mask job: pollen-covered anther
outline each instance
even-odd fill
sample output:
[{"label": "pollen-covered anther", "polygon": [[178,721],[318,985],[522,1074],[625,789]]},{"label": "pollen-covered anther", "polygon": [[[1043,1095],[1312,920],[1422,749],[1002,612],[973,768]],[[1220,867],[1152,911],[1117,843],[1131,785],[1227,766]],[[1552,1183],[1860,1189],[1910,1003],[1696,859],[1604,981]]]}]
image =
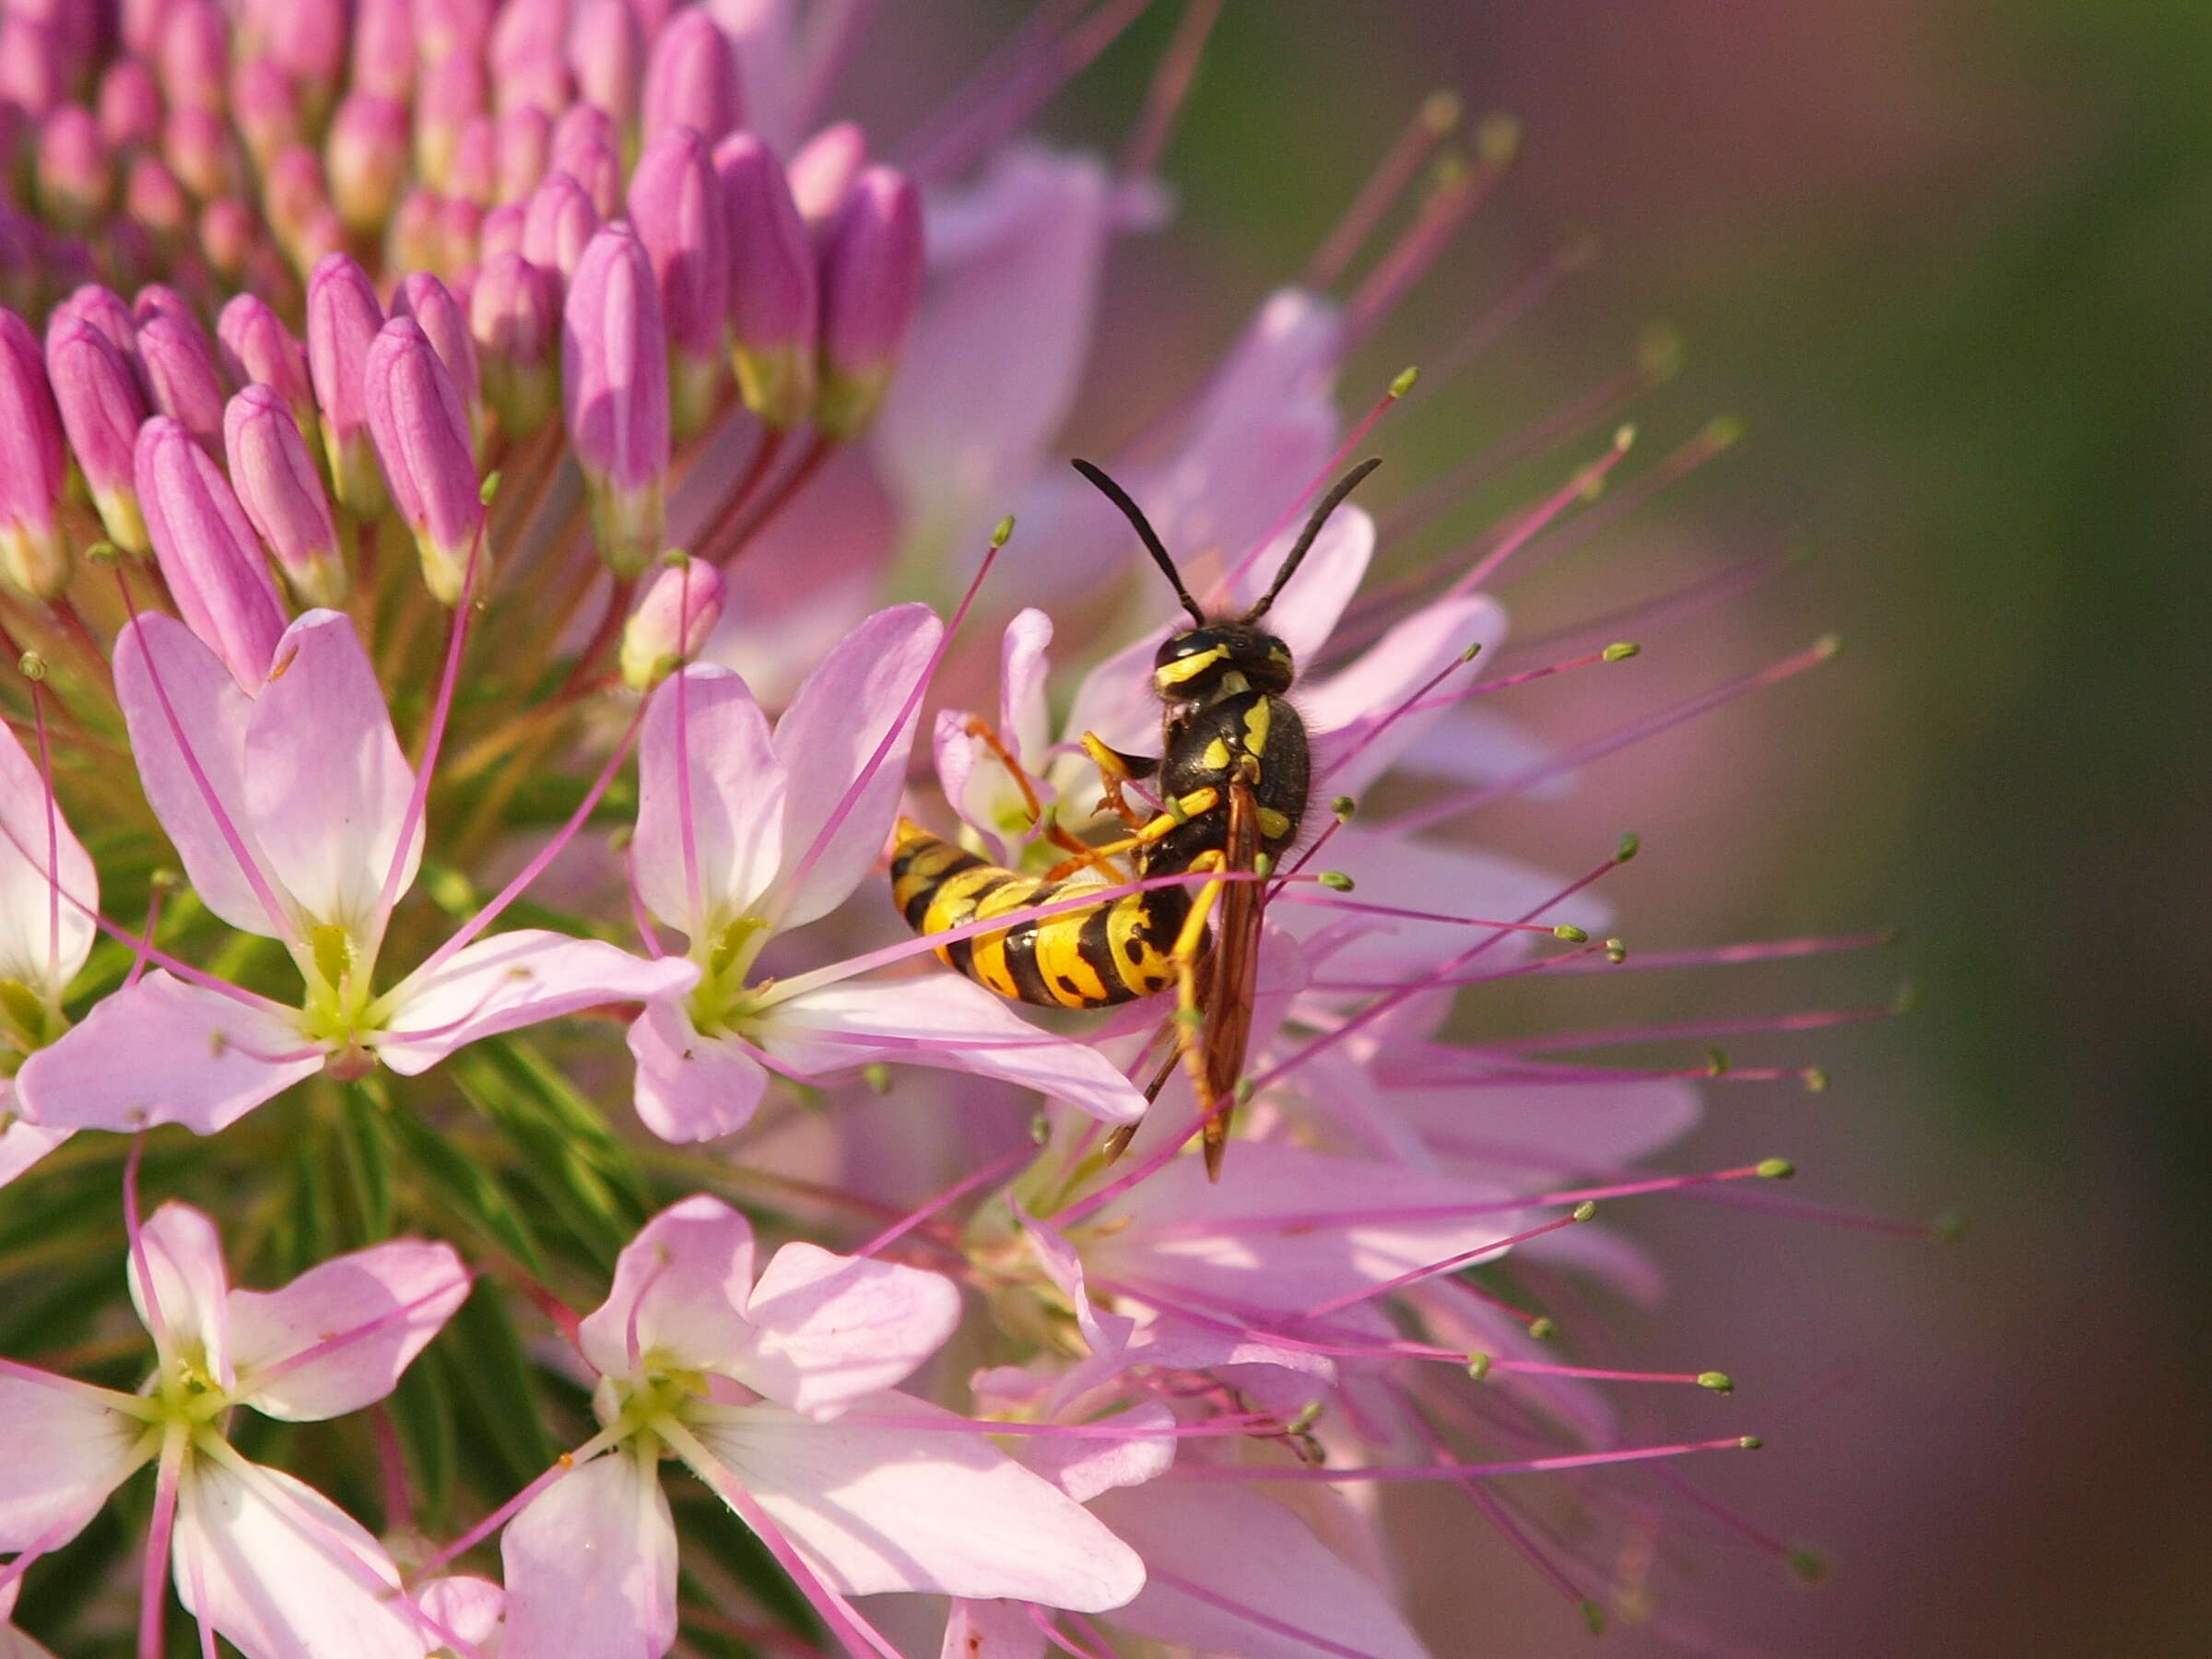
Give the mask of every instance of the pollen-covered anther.
[{"label": "pollen-covered anther", "polygon": [[1641,648],[1638,643],[1628,641],[1618,641],[1607,645],[1600,653],[1602,660],[1606,663],[1614,663],[1628,660],[1640,654]]},{"label": "pollen-covered anther", "polygon": [[1754,1166],[1754,1172],[1759,1179],[1784,1180],[1793,1178],[1796,1171],[1795,1166],[1792,1160],[1784,1158],[1769,1158]]},{"label": "pollen-covered anther", "polygon": [[1698,1374],[1696,1381],[1699,1387],[1722,1394],[1733,1394],[1735,1386],[1734,1382],[1728,1373],[1715,1370],[1708,1370]]},{"label": "pollen-covered anther", "polygon": [[1351,877],[1342,871],[1327,870],[1319,873],[1316,878],[1320,885],[1334,891],[1347,892],[1354,890],[1356,884]]}]

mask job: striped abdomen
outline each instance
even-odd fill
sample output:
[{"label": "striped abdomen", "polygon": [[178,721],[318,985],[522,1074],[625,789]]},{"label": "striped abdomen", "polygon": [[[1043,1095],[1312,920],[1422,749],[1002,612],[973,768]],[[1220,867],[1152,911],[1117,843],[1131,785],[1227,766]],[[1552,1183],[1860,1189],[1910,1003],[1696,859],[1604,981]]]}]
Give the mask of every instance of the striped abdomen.
[{"label": "striped abdomen", "polygon": [[[1153,994],[1174,982],[1167,954],[1190,904],[1184,889],[1172,888],[1135,893],[950,943],[936,953],[949,967],[1003,996],[1039,1006],[1077,1008],[1110,1006]],[[915,932],[926,935],[976,921],[1081,896],[1087,888],[1101,884],[1087,877],[1052,883],[996,867],[902,818],[899,823],[891,867],[893,899]]]}]

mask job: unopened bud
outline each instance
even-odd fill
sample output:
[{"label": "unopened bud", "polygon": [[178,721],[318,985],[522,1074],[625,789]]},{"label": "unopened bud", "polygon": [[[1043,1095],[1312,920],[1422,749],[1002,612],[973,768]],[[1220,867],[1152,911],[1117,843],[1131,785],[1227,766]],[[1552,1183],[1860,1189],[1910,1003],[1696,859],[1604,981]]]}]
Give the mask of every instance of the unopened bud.
[{"label": "unopened bud", "polygon": [[158,239],[172,239],[183,236],[191,226],[192,206],[189,194],[167,163],[153,154],[141,154],[133,160],[125,178],[124,212],[126,218]]},{"label": "unopened bud", "polygon": [[317,409],[305,349],[269,306],[256,295],[241,293],[230,300],[218,317],[218,350],[223,367],[234,383],[265,385],[282,398],[304,439],[314,436]]},{"label": "unopened bud", "polygon": [[638,164],[628,196],[629,217],[644,246],[659,287],[669,343],[673,430],[680,438],[700,429],[719,401],[728,372],[725,351],[730,307],[731,230],[722,182],[704,141],[688,127],[666,128],[648,145]]},{"label": "unopened bud", "polygon": [[385,324],[368,351],[365,369],[369,421],[393,502],[414,533],[428,588],[441,604],[459,605],[469,583],[473,559],[477,579],[481,582],[487,557],[481,547],[485,515],[467,417],[457,389],[425,331],[413,318],[399,317]]},{"label": "unopened bud", "polygon": [[329,470],[339,503],[365,519],[378,515],[389,502],[370,437],[364,380],[367,354],[383,322],[382,311],[367,275],[348,255],[333,253],[313,268],[307,289],[308,356]]},{"label": "unopened bud", "polygon": [[394,292],[391,309],[392,317],[411,317],[422,329],[447,371],[467,415],[472,438],[479,432],[482,405],[478,359],[468,317],[448,286],[429,271],[418,271],[404,278]]},{"label": "unopened bud", "polygon": [[517,253],[502,253],[488,259],[470,292],[471,330],[479,349],[485,396],[509,437],[518,438],[535,431],[556,407],[559,395],[557,358],[554,349],[559,316],[559,300],[556,277]]},{"label": "unopened bud", "polygon": [[393,100],[406,100],[412,93],[418,55],[413,0],[357,0],[350,57],[352,83],[358,88]]},{"label": "unopened bud", "polygon": [[653,41],[645,79],[642,107],[648,141],[675,127],[688,127],[712,146],[742,125],[745,114],[735,57],[721,25],[705,8],[683,8],[668,18]]},{"label": "unopened bud", "polygon": [[224,108],[229,52],[229,29],[220,10],[209,0],[172,0],[163,9],[156,41],[156,65],[169,107],[194,107],[218,112]]},{"label": "unopened bud", "polygon": [[815,418],[818,428],[830,439],[848,439],[866,428],[886,395],[919,304],[924,272],[920,195],[910,179],[891,169],[874,166],[861,174],[824,233],[820,260],[820,346],[821,384]]},{"label": "unopened bud", "polygon": [[161,126],[162,104],[159,85],[147,64],[134,56],[118,58],[101,73],[96,95],[96,116],[101,138],[112,152],[158,143]]},{"label": "unopened bud", "polygon": [[230,399],[224,416],[225,446],[233,487],[249,522],[276,560],[296,597],[305,606],[335,607],[345,601],[347,579],[332,513],[312,458],[288,404],[274,388],[255,382]]},{"label": "unopened bud", "polygon": [[664,543],[665,479],[670,459],[670,422],[665,335],[656,285],[643,244],[629,224],[618,222],[596,231],[577,267],[563,311],[562,381],[564,410],[573,453],[592,492],[594,532],[601,557],[619,576],[636,576]]},{"label": "unopened bud", "polygon": [[142,323],[138,331],[138,356],[154,409],[178,422],[213,455],[220,453],[223,396],[210,342],[196,320],[183,321],[164,312]]},{"label": "unopened bud", "polygon": [[582,184],[563,171],[549,173],[531,194],[524,211],[522,252],[535,264],[559,273],[565,279],[571,278],[602,218]]},{"label": "unopened bud", "polygon": [[91,110],[77,104],[65,104],[49,114],[40,129],[37,152],[38,197],[46,216],[65,230],[84,230],[105,213],[113,186],[112,159]]},{"label": "unopened bud", "polygon": [[53,394],[67,438],[107,534],[132,552],[144,555],[149,547],[133,477],[136,431],[152,411],[128,359],[100,329],[78,313],[58,309],[49,324],[45,358]]},{"label": "unopened bud", "polygon": [[724,582],[713,565],[678,556],[654,574],[644,596],[626,623],[619,650],[619,668],[625,683],[637,692],[647,692],[699,653],[719,620],[724,604]]},{"label": "unopened bud", "polygon": [[39,344],[26,324],[12,311],[0,310],[0,582],[35,599],[53,597],[65,590],[70,575],[67,551],[54,515],[66,477],[67,456],[62,426]]},{"label": "unopened bud", "polygon": [[786,428],[806,418],[813,406],[816,382],[816,342],[818,330],[818,289],[815,251],[784,169],[765,145],[747,133],[727,136],[712,152],[729,229],[729,320],[736,375],[746,406],[771,428]]},{"label": "unopened bud", "polygon": [[[618,129],[627,132],[634,126],[638,117],[641,79],[644,72],[645,42],[638,16],[629,0],[583,0],[574,10],[567,40],[567,59],[580,99],[610,118]],[[700,17],[713,29],[712,21],[700,12]],[[722,54],[729,56],[725,43]]]},{"label": "unopened bud", "polygon": [[359,236],[381,230],[395,207],[409,168],[410,117],[406,105],[394,99],[357,90],[339,106],[325,143],[324,159],[331,200],[349,230]]},{"label": "unopened bud", "polygon": [[487,97],[485,72],[480,60],[471,54],[456,53],[422,68],[413,123],[414,171],[435,192],[447,190],[464,124],[484,112]]},{"label": "unopened bud", "polygon": [[615,218],[621,212],[623,170],[619,151],[619,136],[608,114],[589,103],[574,103],[563,111],[553,126],[549,163],[551,172],[566,172],[583,187],[601,219]]},{"label": "unopened bud", "polygon": [[497,201],[506,203],[525,202],[546,175],[550,153],[551,120],[543,111],[530,106],[510,110],[497,119],[494,136]]},{"label": "unopened bud", "polygon": [[135,481],[151,543],[164,580],[186,625],[222,661],[239,685],[251,695],[260,691],[286,623],[286,615],[253,528],[222,471],[183,428],[167,417],[155,416],[141,428],[136,443]]},{"label": "unopened bud", "polygon": [[802,145],[790,160],[788,171],[790,188],[798,211],[808,227],[824,226],[842,206],[850,189],[869,160],[865,132],[854,123],[840,122],[821,130]]}]

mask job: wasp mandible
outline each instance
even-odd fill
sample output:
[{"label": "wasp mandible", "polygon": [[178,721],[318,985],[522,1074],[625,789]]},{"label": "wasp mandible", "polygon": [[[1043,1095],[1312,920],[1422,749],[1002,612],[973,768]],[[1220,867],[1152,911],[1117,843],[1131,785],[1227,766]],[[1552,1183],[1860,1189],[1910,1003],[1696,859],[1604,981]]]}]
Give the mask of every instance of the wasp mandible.
[{"label": "wasp mandible", "polygon": [[[1164,704],[1159,758],[1124,756],[1088,732],[1081,740],[1127,833],[1094,846],[1050,825],[1051,839],[1072,856],[1039,878],[992,865],[901,818],[891,867],[894,900],[912,926],[923,935],[1076,897],[1088,887],[1170,874],[1263,876],[1297,840],[1309,806],[1311,759],[1304,722],[1286,697],[1297,677],[1289,647],[1260,624],[1336,508],[1380,462],[1370,458],[1344,477],[1316,506],[1265,594],[1240,617],[1210,617],[1187,590],[1173,560],[1134,499],[1091,462],[1072,464],[1126,517],[1194,625],[1171,633],[1154,655],[1153,687]],[[1006,998],[1049,1007],[1100,1008],[1175,989],[1175,1044],[1204,1112],[1204,1150],[1209,1175],[1218,1177],[1246,1053],[1255,987],[1264,881],[1218,879],[1131,893],[950,943],[936,953],[948,966]],[[1148,816],[1130,805],[1124,785],[1157,775],[1159,809]],[[1157,1095],[1174,1057],[1147,1092]]]}]

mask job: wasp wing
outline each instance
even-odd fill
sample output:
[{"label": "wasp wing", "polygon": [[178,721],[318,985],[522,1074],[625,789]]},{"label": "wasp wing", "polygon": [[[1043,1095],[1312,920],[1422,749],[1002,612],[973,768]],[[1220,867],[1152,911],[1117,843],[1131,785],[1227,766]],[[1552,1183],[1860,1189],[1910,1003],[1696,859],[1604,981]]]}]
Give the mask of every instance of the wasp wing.
[{"label": "wasp wing", "polygon": [[[1200,1006],[1204,1015],[1201,1056],[1206,1108],[1205,1153],[1210,1175],[1218,1176],[1235,1105],[1234,1092],[1242,1075],[1253,1018],[1258,962],[1263,883],[1249,878],[1225,881],[1215,911],[1216,931],[1203,971]],[[1258,803],[1251,783],[1240,775],[1228,782],[1224,871],[1249,874],[1256,870],[1261,842]]]}]

